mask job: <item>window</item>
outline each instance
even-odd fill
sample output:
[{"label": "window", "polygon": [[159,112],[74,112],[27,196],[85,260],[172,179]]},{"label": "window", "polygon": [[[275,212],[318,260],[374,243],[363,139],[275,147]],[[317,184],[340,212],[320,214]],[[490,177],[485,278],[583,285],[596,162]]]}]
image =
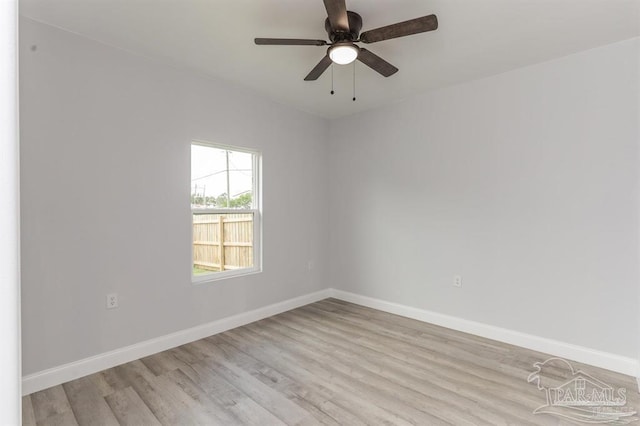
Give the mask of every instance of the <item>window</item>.
[{"label": "window", "polygon": [[254,151],[220,145],[195,142],[191,144],[191,199],[192,221],[192,282],[200,282],[260,271],[261,266],[260,249],[260,239],[261,231],[259,178],[260,154]]}]

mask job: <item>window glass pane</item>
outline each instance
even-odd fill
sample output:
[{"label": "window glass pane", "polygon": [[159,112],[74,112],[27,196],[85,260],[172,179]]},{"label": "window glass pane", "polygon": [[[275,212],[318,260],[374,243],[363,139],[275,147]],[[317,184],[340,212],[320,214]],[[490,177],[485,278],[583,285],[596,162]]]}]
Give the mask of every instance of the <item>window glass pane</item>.
[{"label": "window glass pane", "polygon": [[191,146],[191,197],[192,219],[192,274],[195,281],[207,281],[207,277],[224,271],[220,278],[232,275],[234,270],[253,269],[260,264],[259,241],[260,212],[256,210],[257,204],[257,171],[259,154],[234,150],[222,146],[193,144]]},{"label": "window glass pane", "polygon": [[227,270],[250,268],[254,266],[253,255],[253,212],[245,214],[221,214],[193,213],[193,275],[197,276]]},{"label": "window glass pane", "polygon": [[216,208],[249,209],[253,207],[253,154],[249,153],[193,144],[192,143],[191,154],[191,205],[193,209],[204,208]]}]

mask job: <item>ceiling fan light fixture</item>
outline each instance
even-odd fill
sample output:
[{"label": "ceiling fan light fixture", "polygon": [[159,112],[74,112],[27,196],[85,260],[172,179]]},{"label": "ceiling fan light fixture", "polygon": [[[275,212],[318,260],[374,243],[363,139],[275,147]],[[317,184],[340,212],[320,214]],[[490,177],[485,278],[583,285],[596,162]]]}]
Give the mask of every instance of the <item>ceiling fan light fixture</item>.
[{"label": "ceiling fan light fixture", "polygon": [[331,60],[335,63],[340,65],[344,65],[349,64],[356,60],[358,56],[359,52],[358,47],[351,43],[339,43],[341,44],[336,44],[330,47],[328,53]]}]

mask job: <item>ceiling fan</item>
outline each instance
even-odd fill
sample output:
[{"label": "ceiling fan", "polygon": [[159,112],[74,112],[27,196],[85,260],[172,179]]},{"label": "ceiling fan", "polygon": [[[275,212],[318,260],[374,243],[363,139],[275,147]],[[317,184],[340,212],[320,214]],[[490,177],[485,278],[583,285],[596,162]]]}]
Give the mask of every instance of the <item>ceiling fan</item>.
[{"label": "ceiling fan", "polygon": [[389,77],[398,71],[398,68],[366,49],[354,44],[360,42],[367,44],[434,30],[438,28],[437,18],[434,14],[386,26],[360,33],[362,26],[362,19],[360,15],[346,9],[345,0],[323,0],[328,16],[325,21],[325,28],[328,34],[330,42],[323,40],[303,39],[255,38],[255,45],[292,45],[329,46],[327,53],[305,78],[305,81],[317,80],[328,67],[334,62],[338,64],[349,64],[357,59],[385,77]]}]

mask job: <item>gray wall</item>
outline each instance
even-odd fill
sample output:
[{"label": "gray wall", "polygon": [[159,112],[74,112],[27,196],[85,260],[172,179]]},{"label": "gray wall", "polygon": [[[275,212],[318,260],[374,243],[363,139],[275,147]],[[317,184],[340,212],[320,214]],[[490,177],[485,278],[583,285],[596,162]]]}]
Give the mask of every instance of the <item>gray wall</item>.
[{"label": "gray wall", "polygon": [[[328,235],[326,121],[264,100],[243,89],[185,72],[25,19],[21,19],[21,89],[22,304],[23,374],[28,374],[325,288],[327,284],[326,268]],[[264,222],[264,273],[194,286],[190,281],[190,141],[194,139],[257,148],[263,152]],[[119,309],[105,310],[105,294],[119,292]],[[318,267],[307,271],[309,259]]]},{"label": "gray wall", "polygon": [[[639,290],[638,285],[638,40],[623,42],[489,78],[416,96],[404,102],[330,122],[269,102],[240,87],[179,70],[25,19],[21,21],[22,334],[24,375],[328,287],[340,289],[627,356],[637,356]],[[263,151],[264,215],[264,273],[196,286],[190,284],[189,144],[193,139],[257,148]],[[120,309],[105,310],[105,294],[119,292]],[[453,274],[463,275],[463,288],[451,287]],[[316,267],[307,271],[309,259]]]},{"label": "gray wall", "polygon": [[[638,352],[638,118],[638,55],[640,44],[638,38],[465,84],[434,91],[388,107],[331,122],[330,174],[332,286],[351,292],[635,358]],[[453,274],[463,275],[463,288],[452,287]]]}]

